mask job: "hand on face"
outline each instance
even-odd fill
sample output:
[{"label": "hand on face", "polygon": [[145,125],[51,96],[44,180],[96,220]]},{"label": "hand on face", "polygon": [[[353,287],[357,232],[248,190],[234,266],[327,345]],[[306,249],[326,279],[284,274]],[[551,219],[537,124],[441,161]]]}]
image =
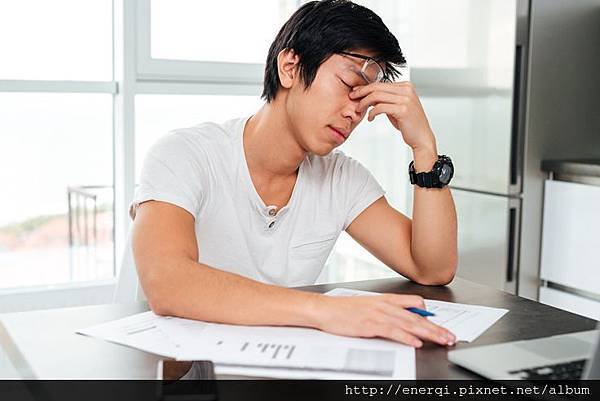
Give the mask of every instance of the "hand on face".
[{"label": "hand on face", "polygon": [[372,121],[378,114],[386,114],[393,126],[400,131],[406,144],[414,149],[429,146],[436,141],[412,82],[384,83],[378,82],[354,87],[348,96],[354,100],[360,99],[357,112],[362,113],[372,106],[374,107],[368,112],[368,120]]}]

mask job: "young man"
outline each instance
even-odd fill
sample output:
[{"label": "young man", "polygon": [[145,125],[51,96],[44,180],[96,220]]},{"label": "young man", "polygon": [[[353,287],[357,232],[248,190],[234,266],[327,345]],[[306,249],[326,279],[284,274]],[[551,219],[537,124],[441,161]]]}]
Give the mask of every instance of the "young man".
[{"label": "young man", "polygon": [[[152,309],[158,314],[231,324],[307,326],[342,335],[387,338],[420,348],[424,339],[445,345],[455,343],[453,334],[404,308],[424,306],[421,296],[389,294],[370,297],[332,297],[285,288],[313,284],[342,229],[347,231],[353,238],[391,268],[415,282],[427,285],[444,285],[453,279],[457,262],[455,206],[448,188],[426,188],[446,184],[451,176],[451,162],[438,159],[435,139],[412,84],[385,82],[398,74],[394,66],[406,62],[396,39],[373,12],[346,0],[305,3],[283,26],[271,47],[267,58],[263,96],[267,101],[255,115],[218,124],[206,123],[173,132],[160,140],[147,155],[131,213],[134,221],[133,248],[140,281]],[[368,121],[383,113],[413,151],[417,183],[414,190],[413,221],[389,206],[378,183],[362,165],[334,149],[343,143],[368,112]],[[435,163],[440,169],[430,172]]]}]

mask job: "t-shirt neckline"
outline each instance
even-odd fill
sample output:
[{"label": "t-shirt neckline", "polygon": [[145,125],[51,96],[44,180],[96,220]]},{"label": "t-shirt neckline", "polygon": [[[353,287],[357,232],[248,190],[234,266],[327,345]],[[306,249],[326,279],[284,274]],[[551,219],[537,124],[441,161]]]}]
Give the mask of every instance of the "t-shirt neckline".
[{"label": "t-shirt neckline", "polygon": [[[241,160],[241,166],[242,174],[246,183],[247,191],[255,205],[265,216],[269,216],[269,210],[273,209],[273,205],[267,205],[258,193],[252,181],[244,149],[244,141],[243,134],[246,124],[253,115],[243,118],[238,126],[238,151],[240,152]],[[287,212],[287,210],[292,208],[295,203],[296,198],[298,198],[303,185],[304,167],[307,158],[306,156],[299,166],[298,172],[291,196],[286,205],[278,210],[276,216],[277,217]]]}]

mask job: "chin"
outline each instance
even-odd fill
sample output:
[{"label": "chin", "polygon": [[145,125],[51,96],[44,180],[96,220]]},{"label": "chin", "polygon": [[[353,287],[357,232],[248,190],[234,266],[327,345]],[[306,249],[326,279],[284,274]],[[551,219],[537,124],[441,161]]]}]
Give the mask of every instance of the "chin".
[{"label": "chin", "polygon": [[327,143],[325,144],[321,144],[321,146],[316,147],[312,149],[311,149],[310,153],[312,153],[318,156],[325,156],[332,152],[332,151],[336,148],[331,146],[332,145]]}]

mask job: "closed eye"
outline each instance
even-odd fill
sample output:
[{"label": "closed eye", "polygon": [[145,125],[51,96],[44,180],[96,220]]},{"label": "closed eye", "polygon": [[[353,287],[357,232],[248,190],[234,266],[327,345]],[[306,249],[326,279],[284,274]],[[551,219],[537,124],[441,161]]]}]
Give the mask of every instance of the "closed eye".
[{"label": "closed eye", "polygon": [[350,91],[352,88],[352,86],[346,83],[344,80],[340,79],[340,83],[341,81]]}]

